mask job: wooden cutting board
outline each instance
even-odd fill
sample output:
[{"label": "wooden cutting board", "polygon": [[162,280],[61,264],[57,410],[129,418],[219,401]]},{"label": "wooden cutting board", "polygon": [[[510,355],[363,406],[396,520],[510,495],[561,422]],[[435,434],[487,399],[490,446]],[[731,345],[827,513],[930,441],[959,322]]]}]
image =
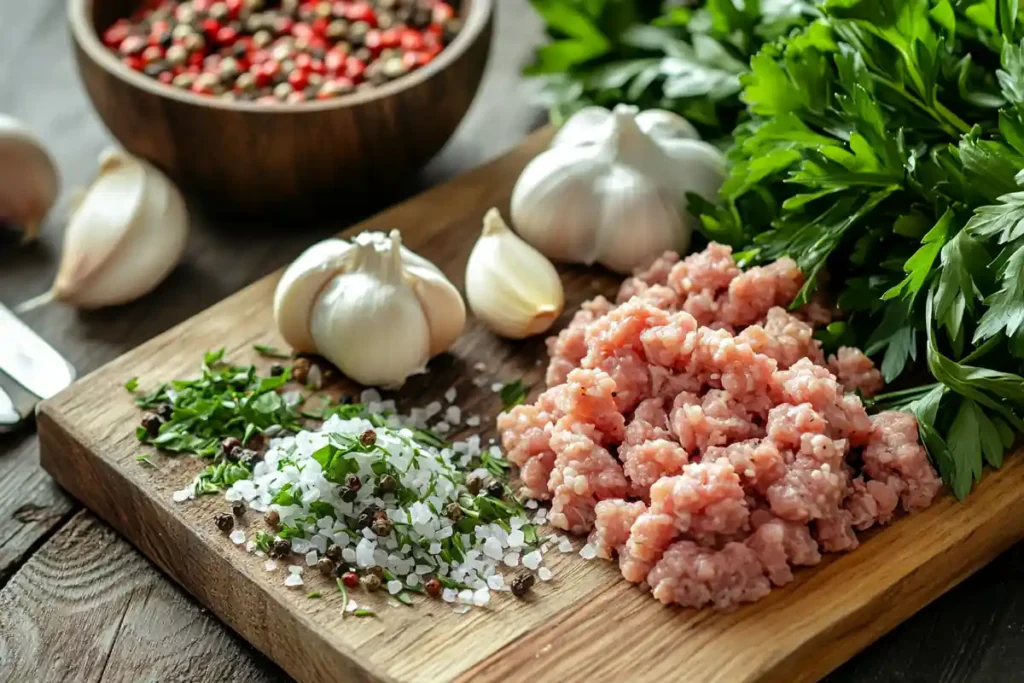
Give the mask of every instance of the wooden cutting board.
[{"label": "wooden cutting board", "polygon": [[[171,492],[184,486],[204,464],[191,458],[152,457],[159,470],[140,465],[134,429],[140,418],[122,384],[137,375],[144,389],[171,378],[193,376],[204,351],[226,346],[229,361],[267,363],[251,350],[253,343],[281,344],[272,323],[271,300],[278,273],[256,283],[86,377],[38,409],[42,465],[65,488],[131,540],[147,556],[233,628],[300,681],[625,681],[810,681],[818,679],[1024,536],[1024,458],[1010,458],[1000,472],[988,475],[965,505],[946,495],[927,511],[867,536],[859,550],[796,572],[796,581],[759,602],[729,614],[667,608],[620,578],[614,565],[552,550],[545,558],[556,579],[538,585],[531,600],[522,603],[504,594],[488,608],[457,616],[448,604],[416,597],[416,607],[387,607],[384,597],[356,593],[357,599],[379,608],[379,618],[341,618],[339,595],[316,572],[306,572],[307,585],[296,591],[283,586],[283,572],[266,573],[262,560],[236,547],[213,527],[212,516],[227,509],[223,498],[211,496],[185,504],[172,503]],[[506,215],[512,186],[521,169],[548,142],[541,131],[502,158],[368,220],[349,231],[401,229],[407,245],[438,264],[461,287],[465,263],[486,209],[497,205]],[[501,404],[489,384],[521,378],[539,391],[544,369],[543,340],[514,343],[500,341],[473,322],[451,353],[432,361],[430,374],[417,378],[402,393],[422,405],[455,386],[464,414],[480,413],[489,432]],[[563,324],[582,300],[615,291],[617,279],[582,267],[564,269],[568,302]],[[263,524],[248,513],[250,537]],[[323,589],[324,600],[307,599],[307,590]],[[472,379],[487,376],[489,385],[478,389]],[[473,369],[478,362],[488,366],[484,374]]]}]

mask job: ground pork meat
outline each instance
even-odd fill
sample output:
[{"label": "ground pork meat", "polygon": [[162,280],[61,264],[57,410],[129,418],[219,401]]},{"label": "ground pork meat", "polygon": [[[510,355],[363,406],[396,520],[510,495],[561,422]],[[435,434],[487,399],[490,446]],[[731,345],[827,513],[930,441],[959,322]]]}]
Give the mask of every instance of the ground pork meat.
[{"label": "ground pork meat", "polygon": [[809,358],[816,364],[824,364],[824,359],[818,341],[813,338],[813,328],[779,307],[773,307],[767,313],[767,317],[763,325],[750,325],[737,335],[737,339],[746,341],[756,353],[763,354],[775,360],[781,369],[788,368],[803,358]]},{"label": "ground pork meat", "polygon": [[725,390],[709,390],[701,399],[688,392],[680,393],[674,401],[671,416],[671,429],[684,449],[691,453],[702,452],[709,446],[719,446],[764,435],[764,429],[756,423],[748,411]]},{"label": "ground pork meat", "polygon": [[798,449],[804,434],[825,434],[828,428],[826,421],[809,403],[802,403],[798,405],[784,404],[777,405],[769,411],[767,422],[767,438],[773,442],[779,449]]},{"label": "ground pork meat", "polygon": [[577,421],[593,425],[601,435],[599,440],[601,444],[621,442],[625,434],[625,419],[615,404],[617,384],[609,375],[599,370],[589,369],[577,369],[570,372],[563,390],[554,392],[555,405],[560,415],[570,416]]},{"label": "ground pork meat", "polygon": [[732,248],[712,242],[704,251],[694,253],[672,266],[665,282],[683,297],[696,292],[706,291],[717,294],[726,290],[734,278],[740,276],[742,272],[732,259]]},{"label": "ground pork meat", "polygon": [[930,504],[941,488],[941,481],[929,461],[925,450],[919,442],[917,421],[913,414],[905,412],[889,411],[871,416],[872,431],[870,440],[863,453],[863,470],[870,478],[884,483],[899,495],[903,508],[908,511],[923,509]]},{"label": "ground pork meat", "polygon": [[600,363],[592,367],[603,372],[614,380],[616,385],[616,392],[614,398],[617,409],[624,414],[632,411],[639,402],[650,395],[650,380],[649,365],[640,354],[629,348],[624,348],[616,351],[610,356],[601,359]]},{"label": "ground pork meat", "polygon": [[859,349],[847,347],[840,347],[835,355],[828,357],[828,368],[836,377],[847,392],[859,392],[862,396],[871,397],[881,390],[884,384],[882,374],[875,366],[874,362]]},{"label": "ground pork meat", "polygon": [[557,406],[558,396],[566,390],[564,384],[543,392],[534,405],[518,405],[498,416],[497,426],[501,434],[502,444],[507,459],[520,468],[520,495],[545,501],[550,497],[547,484],[554,463],[555,455],[550,446],[550,439],[554,424],[563,413]]},{"label": "ground pork meat", "polygon": [[559,420],[552,433],[551,446],[555,454],[555,460],[548,484],[553,499],[548,519],[552,526],[577,533],[587,533],[593,526],[595,515],[594,509],[598,501],[611,498],[623,498],[627,492],[627,483],[620,464],[608,451],[596,443],[599,433],[591,424],[579,421],[570,415]]},{"label": "ground pork meat", "polygon": [[851,492],[842,505],[851,515],[851,525],[858,530],[865,530],[877,524],[887,524],[892,518],[899,501],[899,493],[883,482],[872,480],[866,481],[860,476],[851,481]]},{"label": "ground pork meat", "polygon": [[630,530],[630,535],[625,547],[621,549],[619,559],[621,572],[626,580],[636,584],[644,581],[649,571],[660,558],[665,550],[679,534],[674,516],[665,514],[653,513],[649,510],[637,518]]},{"label": "ground pork meat", "polygon": [[608,313],[614,306],[601,295],[592,300],[585,302],[566,328],[557,335],[547,338],[546,344],[550,360],[546,375],[547,386],[552,387],[564,383],[570,371],[578,366],[587,352],[585,337],[586,327],[596,319]]},{"label": "ground pork meat", "polygon": [[817,544],[806,525],[786,521],[778,518],[763,510],[759,510],[751,515],[751,522],[754,529],[753,534],[746,539],[745,544],[755,553],[772,583],[779,586],[789,583],[793,578],[791,567],[815,565],[820,562],[821,556]]},{"label": "ground pork meat", "polygon": [[854,530],[852,514],[847,510],[839,510],[831,517],[815,520],[814,525],[814,535],[822,550],[829,552],[846,552],[854,550],[860,545]]},{"label": "ground pork meat", "polygon": [[790,521],[801,522],[832,517],[839,508],[845,492],[847,475],[842,466],[847,444],[844,440],[833,440],[824,434],[801,434],[801,446],[788,466],[785,474],[768,488],[766,496],[773,514]]},{"label": "ground pork meat", "polygon": [[647,290],[650,286],[663,285],[667,283],[669,274],[675,264],[681,259],[678,253],[671,251],[666,251],[645,268],[639,268],[635,270],[632,277],[626,279],[620,287],[617,299],[618,302],[622,303]]},{"label": "ground pork meat", "polygon": [[745,488],[763,496],[771,485],[782,477],[786,470],[786,463],[778,447],[769,439],[751,439],[730,444],[723,447],[717,446],[707,448],[703,455],[706,460],[728,459],[741,479]]},{"label": "ground pork meat", "polygon": [[720,535],[729,536],[744,530],[748,525],[749,511],[740,479],[729,460],[722,458],[717,460],[686,464],[681,475],[661,478],[650,489],[650,509],[652,513],[669,515],[675,518],[678,530],[696,537],[715,539]]},{"label": "ground pork meat", "polygon": [[734,542],[728,543],[720,550],[704,548],[691,541],[684,540],[670,546],[646,578],[655,598],[665,604],[676,604],[688,607],[699,608],[710,604],[722,611],[731,611],[741,604],[758,600],[770,592],[770,584],[764,573],[764,569],[755,552],[743,544]]},{"label": "ground pork meat", "polygon": [[588,542],[595,547],[598,557],[611,560],[625,545],[629,538],[631,528],[641,514],[647,511],[647,506],[642,502],[630,502],[620,499],[610,499],[599,501],[595,507],[595,519],[594,528],[588,538]]},{"label": "ground pork meat", "polygon": [[623,463],[623,469],[630,482],[630,495],[644,499],[648,498],[650,486],[661,477],[680,473],[690,456],[672,437],[668,429],[668,418],[663,399],[651,398],[639,403],[632,420],[627,427],[625,439],[619,450],[619,456]]},{"label": "ground pork meat", "polygon": [[768,265],[750,268],[730,281],[727,294],[723,297],[718,307],[718,320],[738,328],[747,326],[764,319],[770,308],[789,305],[795,297],[803,283],[803,274],[792,259],[782,258]]},{"label": "ground pork meat", "polygon": [[667,368],[651,365],[648,369],[650,381],[650,389],[652,396],[664,399],[671,402],[682,392],[697,393],[703,389],[701,381],[685,373],[679,373]]},{"label": "ground pork meat", "polygon": [[808,359],[802,359],[787,369],[774,372],[770,384],[771,398],[776,405],[808,403],[826,419],[833,437],[849,439],[853,445],[864,445],[872,433],[871,422],[859,398],[851,394],[845,394],[836,379],[827,368],[816,365]]}]

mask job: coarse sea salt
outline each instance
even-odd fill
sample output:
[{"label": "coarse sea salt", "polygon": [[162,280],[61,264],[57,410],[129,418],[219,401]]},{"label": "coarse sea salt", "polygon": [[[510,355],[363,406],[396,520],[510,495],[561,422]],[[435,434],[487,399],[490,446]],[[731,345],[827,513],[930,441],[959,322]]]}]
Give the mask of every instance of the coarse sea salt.
[{"label": "coarse sea salt", "polygon": [[276,561],[272,560],[267,560],[264,564],[264,568],[266,572],[272,572],[276,570],[278,566]]},{"label": "coarse sea salt", "polygon": [[229,537],[232,542],[237,545],[244,544],[246,539],[245,533],[240,529],[236,529],[232,531]]},{"label": "coarse sea salt", "polygon": [[390,595],[395,595],[402,591],[403,585],[401,581],[396,580],[392,580],[387,582],[386,586],[388,591]]},{"label": "coarse sea salt", "polygon": [[586,560],[590,560],[595,558],[597,554],[595,547],[589,543],[586,543],[581,549],[579,553],[580,557]]},{"label": "coarse sea salt", "polygon": [[506,566],[511,567],[515,567],[519,565],[520,557],[520,553],[516,552],[509,552],[504,556],[503,561]]},{"label": "coarse sea salt", "polygon": [[454,613],[459,615],[468,613],[472,608],[469,604],[460,604],[453,609]]},{"label": "coarse sea salt", "polygon": [[538,571],[538,577],[543,581],[550,581],[553,577],[553,573],[549,568],[545,567],[540,567]]},{"label": "coarse sea salt", "polygon": [[542,559],[541,553],[537,551],[533,551],[528,553],[522,557],[522,562],[523,566],[531,570],[535,570],[540,566]]},{"label": "coarse sea salt", "polygon": [[499,591],[503,589],[505,585],[503,575],[499,574],[495,574],[487,578],[488,587],[492,590]]},{"label": "coarse sea salt", "polygon": [[295,587],[303,585],[303,580],[301,576],[297,574],[290,573],[284,580],[284,585],[290,587]]},{"label": "coarse sea salt", "polygon": [[291,574],[300,575],[303,573],[303,567],[299,565],[290,565],[288,568],[288,572]]},{"label": "coarse sea salt", "polygon": [[504,385],[500,382],[496,382],[491,384],[491,391],[494,393],[499,393],[502,389]]},{"label": "coarse sea salt", "polygon": [[561,537],[558,544],[558,548],[560,552],[564,553],[568,553],[572,551],[573,547],[571,541],[566,537]]},{"label": "coarse sea salt", "polygon": [[455,387],[451,387],[445,392],[444,396],[445,400],[449,403],[453,403],[457,396],[457,391]]},{"label": "coarse sea salt", "polygon": [[471,427],[478,427],[481,423],[481,418],[477,415],[472,415],[467,417],[465,421],[466,426]]},{"label": "coarse sea salt", "polygon": [[307,566],[311,567],[316,565],[318,561],[318,553],[314,550],[310,550],[305,556],[305,561]]}]

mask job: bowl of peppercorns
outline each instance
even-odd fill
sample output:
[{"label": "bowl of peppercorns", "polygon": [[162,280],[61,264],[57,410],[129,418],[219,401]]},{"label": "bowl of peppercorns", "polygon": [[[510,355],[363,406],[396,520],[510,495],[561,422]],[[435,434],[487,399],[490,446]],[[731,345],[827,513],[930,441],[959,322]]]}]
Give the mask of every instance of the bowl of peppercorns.
[{"label": "bowl of peppercorns", "polygon": [[188,192],[221,210],[246,212],[314,207],[346,196],[373,197],[420,169],[446,143],[471,105],[486,65],[491,40],[494,0],[143,0],[69,0],[69,18],[79,70],[87,92],[105,125],[129,152],[153,162]]}]

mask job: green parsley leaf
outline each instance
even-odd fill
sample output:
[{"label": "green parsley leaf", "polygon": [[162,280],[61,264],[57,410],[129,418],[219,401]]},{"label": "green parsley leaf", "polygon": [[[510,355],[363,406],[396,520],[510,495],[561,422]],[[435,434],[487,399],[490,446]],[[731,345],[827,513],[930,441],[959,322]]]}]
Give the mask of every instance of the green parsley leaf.
[{"label": "green parsley leaf", "polygon": [[134,393],[138,388],[139,382],[137,377],[133,377],[124,384],[124,388],[130,393]]},{"label": "green parsley leaf", "polygon": [[253,348],[257,353],[264,357],[280,359],[290,359],[294,356],[290,353],[269,345],[255,344]]},{"label": "green parsley leaf", "polygon": [[318,599],[322,598],[322,593],[319,591],[312,591],[308,593],[307,594],[307,598],[310,599]]},{"label": "green parsley leaf", "polygon": [[529,392],[529,388],[524,385],[520,379],[507,383],[502,387],[499,394],[502,402],[503,411],[506,411],[517,405],[524,403]]},{"label": "green parsley leaf", "polygon": [[395,597],[399,602],[408,606],[413,606],[413,602],[410,596],[407,592],[403,590],[396,594]]},{"label": "green parsley leaf", "polygon": [[149,454],[140,454],[136,456],[136,461],[141,464],[148,467],[152,468],[157,469],[157,466],[153,463]]}]

